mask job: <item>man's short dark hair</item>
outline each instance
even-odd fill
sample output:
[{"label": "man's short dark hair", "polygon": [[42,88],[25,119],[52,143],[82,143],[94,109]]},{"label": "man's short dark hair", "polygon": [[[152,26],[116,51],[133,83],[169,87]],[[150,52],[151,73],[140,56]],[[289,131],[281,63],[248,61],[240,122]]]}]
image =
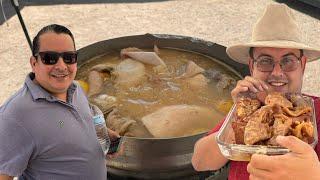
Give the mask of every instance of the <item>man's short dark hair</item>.
[{"label": "man's short dark hair", "polygon": [[[251,59],[254,59],[253,55],[254,47],[250,47],[249,51],[249,55]],[[302,49],[298,49],[300,50],[300,57],[304,56],[303,55],[303,50]]]},{"label": "man's short dark hair", "polygon": [[32,51],[32,55],[35,56],[36,53],[38,53],[40,45],[40,41],[39,40],[40,36],[48,32],[53,32],[57,34],[66,34],[70,36],[73,42],[75,49],[75,43],[73,35],[69,29],[64,26],[56,24],[53,24],[46,26],[42,28],[34,38],[33,41]]}]

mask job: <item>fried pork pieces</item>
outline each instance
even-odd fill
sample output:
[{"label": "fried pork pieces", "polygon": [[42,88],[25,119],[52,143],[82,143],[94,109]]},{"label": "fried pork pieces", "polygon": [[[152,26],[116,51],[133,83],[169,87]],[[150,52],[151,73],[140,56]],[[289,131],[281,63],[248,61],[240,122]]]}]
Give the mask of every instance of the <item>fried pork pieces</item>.
[{"label": "fried pork pieces", "polygon": [[310,144],[313,140],[313,126],[311,122],[311,108],[301,95],[297,94],[291,94],[283,95],[279,93],[270,93],[265,99],[265,105],[262,105],[259,100],[248,97],[239,98],[236,104],[236,119],[231,123],[235,134],[235,140],[237,144],[242,144],[251,145],[255,144],[266,145],[278,145],[274,139],[279,135],[293,135]]}]

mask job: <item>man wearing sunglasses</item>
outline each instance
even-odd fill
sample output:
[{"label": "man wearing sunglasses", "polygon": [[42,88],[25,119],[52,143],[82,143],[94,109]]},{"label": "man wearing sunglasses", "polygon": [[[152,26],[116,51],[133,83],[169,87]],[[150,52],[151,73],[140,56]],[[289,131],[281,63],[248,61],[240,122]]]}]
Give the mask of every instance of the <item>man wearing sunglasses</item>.
[{"label": "man wearing sunglasses", "polygon": [[[19,180],[47,179],[68,180],[76,180],[80,179],[89,180],[106,180],[106,175],[105,156],[97,138],[92,116],[88,102],[82,89],[73,81],[77,71],[77,55],[73,35],[66,27],[54,24],[45,27],[41,29],[33,41],[33,54],[30,60],[32,71],[26,78],[23,88],[21,89],[4,104],[0,109],[0,180],[13,179],[13,176],[19,176]],[[112,139],[118,135],[110,133]]]},{"label": "man wearing sunglasses", "polygon": [[[266,9],[263,15],[257,22],[253,29],[251,42],[249,43],[231,46],[227,48],[227,53],[231,58],[240,63],[248,64],[251,75],[246,77],[242,80],[238,81],[237,86],[232,90],[231,95],[234,101],[240,93],[249,91],[254,93],[275,91],[284,93],[289,92],[301,93],[303,77],[306,63],[320,58],[320,50],[307,46],[301,42],[301,38],[302,34],[299,29],[290,9],[285,4],[270,4]],[[254,154],[249,163],[245,162],[241,162],[231,161],[228,177],[229,180],[261,179],[272,180],[279,179],[283,180],[300,179],[320,179],[320,165],[318,157],[320,157],[320,144],[314,149],[306,143],[292,136],[278,136],[276,140],[278,144],[292,151],[284,155],[272,156]],[[199,171],[216,170],[224,166],[228,161],[220,151],[215,138],[218,130],[222,127],[222,121],[204,137],[196,143],[192,160],[194,168]],[[320,129],[320,98],[313,97],[315,105],[318,125],[317,129]]]}]

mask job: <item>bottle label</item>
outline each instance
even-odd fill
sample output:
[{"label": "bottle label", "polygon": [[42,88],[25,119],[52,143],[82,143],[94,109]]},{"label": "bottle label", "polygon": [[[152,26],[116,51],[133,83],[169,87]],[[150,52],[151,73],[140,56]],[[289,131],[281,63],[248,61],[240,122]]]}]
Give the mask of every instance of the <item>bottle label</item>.
[{"label": "bottle label", "polygon": [[94,120],[94,124],[104,124],[105,123],[104,116],[101,114],[94,116],[93,119]]}]

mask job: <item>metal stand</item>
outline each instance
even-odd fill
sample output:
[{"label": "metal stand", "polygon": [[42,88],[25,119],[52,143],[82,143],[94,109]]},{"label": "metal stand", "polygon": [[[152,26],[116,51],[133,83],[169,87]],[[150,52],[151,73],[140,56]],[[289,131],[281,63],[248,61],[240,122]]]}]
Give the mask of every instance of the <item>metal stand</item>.
[{"label": "metal stand", "polygon": [[31,51],[32,53],[32,44],[27,30],[24,22],[20,12],[18,0],[10,0],[12,5],[14,8],[17,14],[21,25],[27,40]]}]

